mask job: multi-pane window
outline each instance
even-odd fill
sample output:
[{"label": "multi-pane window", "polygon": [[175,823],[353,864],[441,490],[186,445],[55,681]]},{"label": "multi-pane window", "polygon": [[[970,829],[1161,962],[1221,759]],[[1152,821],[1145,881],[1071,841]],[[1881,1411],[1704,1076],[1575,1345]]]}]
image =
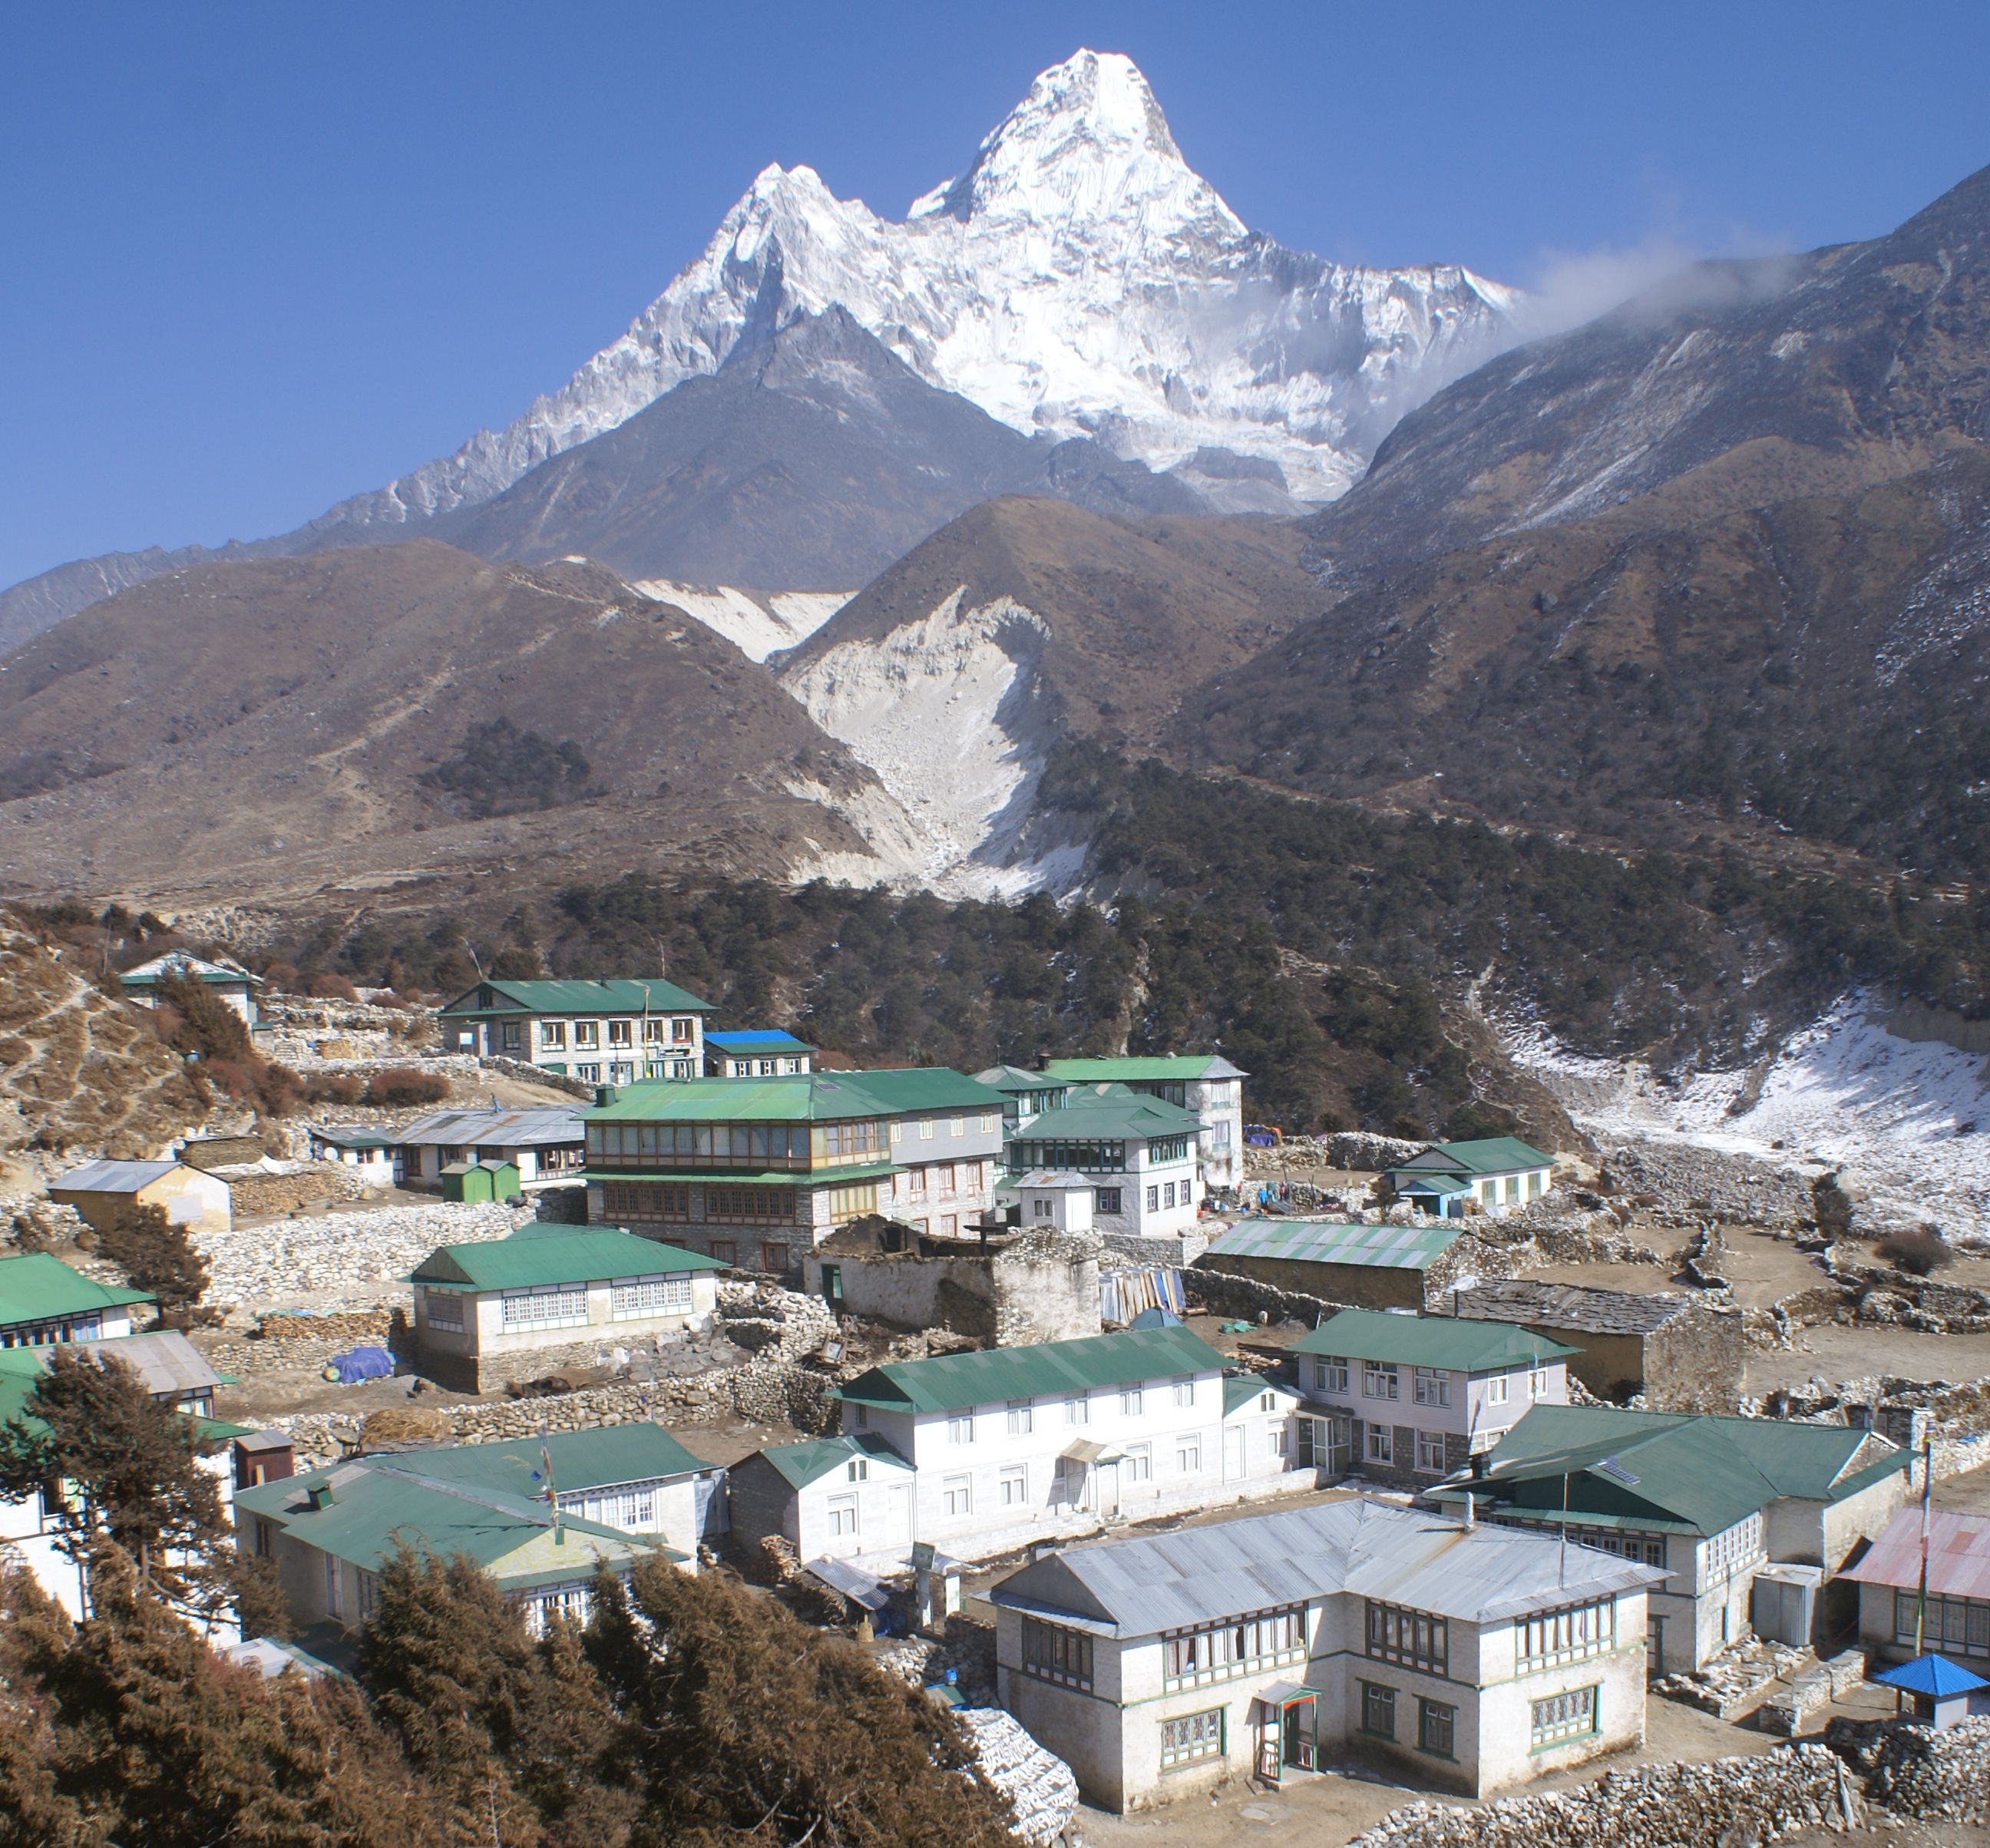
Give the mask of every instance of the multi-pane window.
[{"label": "multi-pane window", "polygon": [[1125,1479],[1129,1484],[1141,1484],[1152,1482],[1153,1473],[1152,1445],[1148,1444],[1126,1445],[1122,1453],[1122,1469]]},{"label": "multi-pane window", "polygon": [[961,1445],[973,1443],[975,1437],[975,1419],[972,1410],[949,1414],[946,1422],[947,1435],[949,1444]]},{"label": "multi-pane window", "polygon": [[1530,1744],[1536,1748],[1563,1740],[1593,1734],[1597,1730],[1598,1688],[1593,1686],[1561,1693],[1530,1704]]},{"label": "multi-pane window", "polygon": [[1251,1614],[1248,1616],[1163,1633],[1164,1675],[1166,1684],[1198,1683],[1303,1659],[1306,1648],[1305,1606],[1296,1605]]},{"label": "multi-pane window", "polygon": [[1007,1434],[1012,1437],[1031,1434],[1034,1425],[1034,1401],[1030,1398],[1009,1400],[1007,1404]]},{"label": "multi-pane window", "polygon": [[1645,1564],[1662,1568],[1666,1564],[1666,1544],[1664,1537],[1623,1531],[1584,1528],[1579,1530],[1581,1542],[1585,1546]]},{"label": "multi-pane window", "polygon": [[1370,1735],[1391,1740],[1395,1738],[1395,1690],[1364,1681],[1362,1684],[1361,1731]]},{"label": "multi-pane window", "polygon": [[1102,1214],[1119,1214],[1123,1211],[1122,1188],[1099,1188],[1095,1191],[1095,1211]]},{"label": "multi-pane window", "polygon": [[965,1475],[944,1478],[942,1484],[943,1512],[949,1517],[964,1517],[972,1513],[972,1479]]},{"label": "multi-pane window", "polygon": [[998,1486],[1000,1505],[1005,1507],[1021,1507],[1027,1504],[1027,1481],[1026,1468],[1022,1466],[1005,1467],[1000,1471]]},{"label": "multi-pane window", "polygon": [[1420,1406],[1448,1407],[1451,1402],[1451,1379],[1448,1371],[1417,1366],[1414,1371],[1413,1389],[1414,1402]]},{"label": "multi-pane window", "polygon": [[852,1459],[846,1466],[846,1480],[854,1483],[868,1480],[868,1459]]},{"label": "multi-pane window", "polygon": [[1366,1606],[1366,1649],[1370,1656],[1440,1675],[1448,1673],[1448,1623],[1444,1618],[1411,1609],[1370,1601]]},{"label": "multi-pane window", "polygon": [[684,1222],[691,1219],[691,1189],[685,1185],[649,1185],[609,1183],[603,1187],[605,1210],[610,1218],[664,1219]]},{"label": "multi-pane window", "polygon": [[1453,1756],[1456,1712],[1455,1705],[1422,1698],[1419,1702],[1418,1744],[1423,1751],[1448,1758]]},{"label": "multi-pane window", "polygon": [[607,1043],[612,1047],[629,1047],[633,1042],[633,1023],[627,1020],[611,1020],[607,1024]]},{"label": "multi-pane window", "polygon": [[739,1223],[768,1222],[791,1225],[796,1218],[796,1190],[786,1187],[739,1187],[708,1185],[705,1191],[705,1219],[714,1221]]},{"label": "multi-pane window", "polygon": [[819,1197],[826,1201],[828,1217],[834,1223],[877,1211],[878,1190],[875,1182],[819,1190]]},{"label": "multi-pane window", "polygon": [[1187,1136],[1151,1139],[1148,1144],[1149,1161],[1153,1165],[1186,1160],[1188,1156],[1188,1141]]},{"label": "multi-pane window", "polygon": [[1200,1474],[1202,1469],[1202,1447],[1200,1435],[1180,1437],[1177,1441],[1177,1472],[1183,1475]]},{"label": "multi-pane window", "polygon": [[630,1488],[605,1494],[597,1492],[584,1492],[559,1496],[560,1508],[579,1514],[582,1518],[626,1530],[637,1530],[653,1527],[656,1520],[656,1492],[654,1486]]},{"label": "multi-pane window", "polygon": [[1122,1415],[1136,1416],[1141,1415],[1143,1410],[1143,1388],[1138,1384],[1121,1387],[1119,1391],[1120,1411]]},{"label": "multi-pane window", "polygon": [[1082,1393],[1068,1397],[1065,1403],[1065,1420],[1067,1425],[1085,1425],[1089,1423],[1089,1396]]},{"label": "multi-pane window", "polygon": [[1371,1361],[1363,1363],[1363,1395],[1368,1398],[1395,1401],[1399,1397],[1399,1371],[1396,1364]]},{"label": "multi-pane window", "polygon": [[1516,1642],[1520,1667],[1525,1671],[1594,1655],[1612,1647],[1615,1636],[1615,1601],[1607,1599],[1542,1612],[1516,1621]]},{"label": "multi-pane window", "polygon": [[888,1147],[888,1126],[875,1119],[817,1126],[813,1131],[813,1150],[817,1158],[830,1162],[855,1160],[878,1154]]},{"label": "multi-pane window", "polygon": [[1756,1513],[1715,1536],[1705,1543],[1703,1561],[1710,1577],[1728,1577],[1760,1555],[1763,1550],[1761,1515]]},{"label": "multi-pane window", "polygon": [[1192,1407],[1195,1401],[1195,1382],[1193,1378],[1177,1380],[1172,1383],[1173,1405],[1178,1408]]},{"label": "multi-pane window", "polygon": [[1346,1357],[1323,1356],[1316,1357],[1313,1364],[1315,1390],[1344,1393],[1349,1390],[1349,1364]]},{"label": "multi-pane window", "polygon": [[[1920,1625],[1921,1644],[1928,1650],[1944,1650],[1979,1656],[1990,1655],[1990,1602],[1930,1595]],[[1914,1592],[1896,1591],[1893,1630],[1897,1643],[1912,1647],[1916,1641],[1917,1595]]]},{"label": "multi-pane window", "polygon": [[422,1293],[423,1317],[428,1326],[459,1332],[464,1327],[461,1297],[454,1293],[426,1288]]},{"label": "multi-pane window", "polygon": [[1024,1673],[1086,1691],[1092,1688],[1094,1669],[1094,1639],[1088,1635],[1025,1615],[1021,1621],[1021,1644]]},{"label": "multi-pane window", "polygon": [[545,1048],[554,1050],[565,1049],[566,1043],[565,1022],[556,1021],[542,1021],[539,1024],[540,1042]]},{"label": "multi-pane window", "polygon": [[830,1496],[827,1503],[828,1533],[832,1538],[855,1538],[859,1533],[858,1497],[853,1493]]},{"label": "multi-pane window", "polygon": [[1218,1708],[1161,1721],[1161,1766],[1164,1771],[1223,1755],[1224,1710]]},{"label": "multi-pane window", "polygon": [[1145,1190],[1146,1210],[1150,1212],[1159,1211],[1160,1206],[1160,1190],[1157,1185],[1150,1185]]},{"label": "multi-pane window", "polygon": [[586,1325],[586,1291],[584,1286],[552,1286],[523,1291],[507,1291],[501,1296],[501,1325],[508,1329]]},{"label": "multi-pane window", "polygon": [[577,1049],[595,1049],[599,1046],[599,1023],[590,1021],[581,1021],[575,1023],[575,1044]]},{"label": "multi-pane window", "polygon": [[1026,1140],[1013,1143],[1009,1164],[1012,1169],[1046,1168],[1055,1170],[1075,1170],[1082,1172],[1121,1172],[1126,1167],[1124,1145],[1116,1141],[1096,1142]]},{"label": "multi-pane window", "polygon": [[1551,1382],[1551,1370],[1545,1367],[1537,1367],[1530,1370],[1529,1376],[1529,1393],[1531,1398],[1539,1400],[1549,1396]]},{"label": "multi-pane window", "polygon": [[675,1313],[689,1313],[692,1305],[692,1284],[689,1276],[650,1276],[612,1280],[610,1288],[612,1316],[616,1320],[630,1319]]},{"label": "multi-pane window", "polygon": [[1503,1372],[1489,1376],[1486,1381],[1486,1401],[1489,1405],[1505,1405],[1509,1400],[1509,1381],[1507,1374]]},{"label": "multi-pane window", "polygon": [[1393,1429],[1387,1425],[1369,1423],[1365,1425],[1367,1459],[1371,1462],[1392,1466],[1394,1462]]},{"label": "multi-pane window", "polygon": [[1419,1473],[1442,1474],[1446,1468],[1446,1443],[1444,1432],[1419,1430],[1416,1433],[1416,1469]]},{"label": "multi-pane window", "polygon": [[525,1601],[527,1629],[532,1635],[542,1636],[556,1622],[562,1622],[578,1626],[584,1625],[589,1619],[591,1599],[589,1587],[586,1583],[570,1583],[537,1592]]}]

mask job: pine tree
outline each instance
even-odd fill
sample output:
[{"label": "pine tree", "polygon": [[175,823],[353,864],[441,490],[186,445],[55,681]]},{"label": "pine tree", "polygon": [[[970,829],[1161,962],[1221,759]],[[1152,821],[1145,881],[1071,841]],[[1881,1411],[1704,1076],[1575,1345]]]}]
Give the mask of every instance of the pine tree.
[{"label": "pine tree", "polygon": [[97,1248],[101,1255],[121,1266],[137,1288],[155,1296],[162,1312],[175,1313],[192,1310],[206,1291],[210,1271],[185,1227],[169,1221],[163,1208],[153,1203],[138,1203],[121,1208],[97,1234]]},{"label": "pine tree", "polygon": [[638,1565],[628,1595],[611,1577],[598,1578],[586,1649],[640,1744],[635,1766],[643,1808],[633,1840],[642,1848],[718,1848],[718,1844],[817,1844],[819,1848],[899,1848],[942,1841],[953,1848],[1007,1848],[1007,1804],[974,1770],[968,1744],[949,1713],[887,1677],[848,1639],[813,1632],[765,1596],[719,1573],[688,1575],[655,1558]]}]

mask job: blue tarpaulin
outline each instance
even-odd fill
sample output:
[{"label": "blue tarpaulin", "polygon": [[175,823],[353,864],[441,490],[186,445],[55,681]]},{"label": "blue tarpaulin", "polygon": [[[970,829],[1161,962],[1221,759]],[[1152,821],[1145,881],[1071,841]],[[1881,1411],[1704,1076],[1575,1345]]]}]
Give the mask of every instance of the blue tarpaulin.
[{"label": "blue tarpaulin", "polygon": [[365,1345],[334,1357],[327,1367],[328,1374],[339,1383],[348,1384],[369,1379],[391,1376],[394,1370],[393,1358],[389,1351],[382,1347]]}]

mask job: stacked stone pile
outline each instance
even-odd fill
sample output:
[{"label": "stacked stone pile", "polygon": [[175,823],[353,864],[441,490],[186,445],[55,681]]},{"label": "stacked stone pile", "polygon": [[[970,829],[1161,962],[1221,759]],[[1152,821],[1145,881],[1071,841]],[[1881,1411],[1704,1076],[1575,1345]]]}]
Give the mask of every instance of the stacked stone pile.
[{"label": "stacked stone pile", "polygon": [[1041,1746],[1011,1716],[997,1707],[982,1706],[957,1709],[955,1714],[968,1734],[979,1768],[987,1781],[1010,1799],[1014,1818],[1010,1831],[1019,1840],[1051,1844],[1065,1833],[1078,1806],[1078,1789],[1069,1765]]},{"label": "stacked stone pile", "polygon": [[1427,1146],[1422,1143],[1360,1132],[1347,1132],[1320,1136],[1288,1136],[1282,1144],[1268,1148],[1246,1144],[1244,1150],[1246,1174],[1266,1176],[1279,1174],[1285,1169],[1327,1169],[1357,1172],[1378,1172],[1408,1161]]},{"label": "stacked stone pile", "polygon": [[1838,1758],[1821,1746],[1780,1746],[1760,1756],[1730,1758],[1702,1764],[1652,1765],[1632,1772],[1612,1772],[1597,1782],[1569,1791],[1499,1800],[1478,1810],[1423,1802],[1411,1804],[1353,1840],[1348,1848],[1706,1848],[1720,1843],[1767,1843],[1812,1829],[1838,1826],[1856,1816],[1857,1798]]},{"label": "stacked stone pile", "polygon": [[438,1203],[325,1214],[223,1232],[193,1235],[210,1269],[210,1282],[202,1305],[224,1313],[323,1292],[363,1293],[402,1278],[438,1245],[503,1238],[533,1217],[531,1208],[492,1203],[461,1205]]},{"label": "stacked stone pile", "polygon": [[229,1185],[232,1214],[236,1221],[277,1216],[333,1201],[358,1198],[371,1186],[382,1184],[377,1180],[368,1182],[354,1166],[332,1162],[306,1162],[281,1170],[224,1168],[218,1173]]},{"label": "stacked stone pile", "polygon": [[1919,1819],[1940,1819],[1958,1823],[1990,1821],[1990,1717],[1976,1717],[1940,1733],[1914,1724],[1890,1725],[1881,1730],[1866,1789],[1870,1797],[1897,1814]]},{"label": "stacked stone pile", "polygon": [[1730,1222],[1785,1227],[1809,1223],[1813,1209],[1810,1182],[1800,1171],[1751,1158],[1684,1143],[1639,1140],[1620,1145],[1605,1153],[1601,1167],[1611,1185],[1629,1194],[1649,1194],[1657,1197],[1659,1217],[1669,1223],[1686,1224],[1710,1216]]},{"label": "stacked stone pile", "polygon": [[1697,1669],[1668,1675],[1652,1685],[1654,1692],[1727,1720],[1757,1702],[1773,1683],[1813,1661],[1810,1652],[1752,1638],[1724,1647]]}]

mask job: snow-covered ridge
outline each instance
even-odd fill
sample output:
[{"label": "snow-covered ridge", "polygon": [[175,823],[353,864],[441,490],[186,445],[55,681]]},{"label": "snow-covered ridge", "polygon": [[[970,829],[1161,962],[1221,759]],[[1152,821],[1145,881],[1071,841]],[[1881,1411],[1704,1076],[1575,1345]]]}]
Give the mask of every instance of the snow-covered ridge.
[{"label": "snow-covered ridge", "polygon": [[801,591],[759,594],[728,586],[695,586],[666,579],[632,580],[631,587],[644,596],[676,606],[739,647],[751,659],[759,663],[775,652],[798,646],[830,619],[855,592],[852,591]]},{"label": "snow-covered ridge", "polygon": [[1096,436],[1119,453],[1165,469],[1210,447],[1275,462],[1295,496],[1323,501],[1350,487],[1384,434],[1408,409],[1517,338],[1518,294],[1453,266],[1374,270],[1334,265],[1252,233],[1182,158],[1145,78],[1126,57],[1083,51],[1037,77],[1024,100],[983,142],[965,173],[922,195],[902,223],[836,197],[811,168],[769,166],[725,216],[710,244],[617,340],[502,432],[481,432],[455,454],[334,509],[319,525],[395,526],[488,498],[540,462],[615,426],[687,378],[710,372],[756,331],[839,304],[924,377],[1024,432]]}]

